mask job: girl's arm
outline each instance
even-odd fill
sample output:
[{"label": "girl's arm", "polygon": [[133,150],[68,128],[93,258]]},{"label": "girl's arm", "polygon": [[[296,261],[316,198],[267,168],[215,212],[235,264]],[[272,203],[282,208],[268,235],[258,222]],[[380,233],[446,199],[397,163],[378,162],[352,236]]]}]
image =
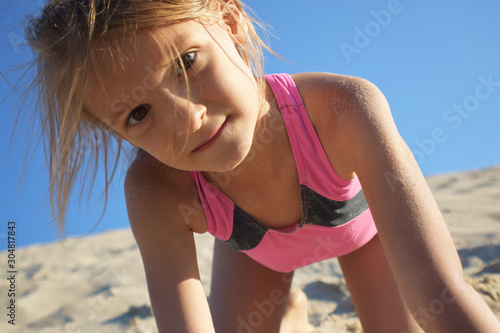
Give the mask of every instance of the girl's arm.
[{"label": "girl's arm", "polygon": [[125,182],[125,191],[129,218],[132,230],[140,250],[145,269],[149,293],[154,314],[158,329],[160,333],[167,332],[214,332],[213,324],[204,291],[200,281],[193,233],[180,214],[179,205],[181,199],[187,196],[193,201],[193,193],[182,190],[182,182],[189,178],[187,173],[171,175],[172,170],[162,165],[151,157],[143,155],[135,160],[128,172]]},{"label": "girl's arm", "polygon": [[[354,174],[358,176],[376,224],[385,254],[410,312],[420,314],[426,311],[433,318],[427,324],[427,332],[500,332],[500,325],[492,312],[476,292],[464,281],[461,264],[453,242],[439,209],[413,156],[396,129],[387,101],[382,94],[373,84],[361,79],[334,75],[312,75],[302,78],[308,94],[315,96],[311,103],[314,110],[324,110],[315,115],[318,132],[326,137],[325,149],[330,151],[338,162],[332,163],[341,176],[348,178]],[[437,307],[441,310],[439,314],[432,313]]]}]

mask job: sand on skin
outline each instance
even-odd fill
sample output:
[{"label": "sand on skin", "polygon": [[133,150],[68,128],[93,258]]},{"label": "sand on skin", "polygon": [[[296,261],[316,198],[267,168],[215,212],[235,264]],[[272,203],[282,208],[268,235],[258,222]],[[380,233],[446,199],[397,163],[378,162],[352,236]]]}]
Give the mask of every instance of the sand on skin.
[{"label": "sand on skin", "polygon": [[[17,250],[18,266],[16,304],[16,326],[7,324],[7,294],[10,285],[7,279],[0,279],[0,293],[4,310],[0,327],[0,332],[65,332],[69,333],[86,332],[156,332],[148,295],[145,277],[139,251],[129,229],[106,232],[95,236],[65,240],[64,248],[59,244],[34,245]],[[426,178],[445,218],[458,250],[467,280],[479,293],[500,319],[500,204],[500,166],[483,170],[434,176]],[[303,289],[309,298],[309,319],[315,333],[338,332],[362,332],[336,258],[299,269],[295,274],[294,286]],[[212,235],[196,235],[199,266],[203,285],[208,297],[210,290]],[[0,263],[3,273],[7,271],[4,260]],[[6,258],[5,251],[0,257]]]}]

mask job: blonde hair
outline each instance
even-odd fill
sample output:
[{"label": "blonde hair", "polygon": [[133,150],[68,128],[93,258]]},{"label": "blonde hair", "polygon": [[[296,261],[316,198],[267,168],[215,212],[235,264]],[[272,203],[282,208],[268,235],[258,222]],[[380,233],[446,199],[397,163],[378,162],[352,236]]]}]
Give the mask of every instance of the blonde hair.
[{"label": "blonde hair", "polygon": [[[108,186],[115,174],[124,147],[120,138],[109,127],[86,110],[83,104],[82,93],[93,78],[91,72],[96,73],[103,56],[107,55],[108,60],[119,61],[123,56],[117,48],[116,38],[132,37],[140,30],[152,31],[156,28],[211,16],[220,5],[236,19],[229,7],[233,4],[241,13],[248,32],[247,42],[240,48],[240,54],[259,81],[261,94],[264,88],[262,48],[269,49],[256,33],[255,26],[263,28],[261,24],[250,16],[240,0],[51,0],[44,8],[39,18],[30,19],[26,27],[26,40],[37,56],[34,61],[37,73],[31,87],[37,88],[39,98],[37,109],[40,119],[50,177],[50,206],[60,232],[64,232],[65,219],[68,199],[78,178],[82,184],[81,199],[85,183],[90,185],[89,194],[92,190],[100,162],[104,164],[105,181],[103,214],[107,200]],[[178,57],[178,52],[169,52],[171,57]],[[112,151],[116,156],[111,159]]]}]

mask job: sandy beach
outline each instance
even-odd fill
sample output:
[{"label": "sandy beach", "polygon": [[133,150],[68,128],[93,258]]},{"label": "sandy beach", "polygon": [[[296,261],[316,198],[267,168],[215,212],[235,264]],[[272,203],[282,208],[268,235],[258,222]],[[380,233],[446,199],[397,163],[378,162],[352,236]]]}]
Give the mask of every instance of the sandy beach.
[{"label": "sandy beach", "polygon": [[[130,229],[107,232],[90,237],[65,239],[64,245],[57,243],[31,246],[16,250],[19,264],[16,280],[16,310],[15,326],[8,324],[8,298],[9,280],[5,278],[0,279],[0,296],[3,310],[0,332],[33,332],[42,333],[65,332],[69,333],[86,332],[157,332],[151,310],[144,273],[139,251]],[[432,176],[427,179],[448,225],[461,259],[467,280],[479,293],[500,320],[500,166],[482,170]],[[339,332],[362,332],[336,258],[300,269],[296,272],[293,284],[304,291],[309,299],[309,319],[314,333]],[[208,296],[210,291],[212,235],[196,235],[199,265],[203,285]],[[2,272],[8,271],[3,260]],[[1,257],[6,259],[7,253],[3,252]]]}]

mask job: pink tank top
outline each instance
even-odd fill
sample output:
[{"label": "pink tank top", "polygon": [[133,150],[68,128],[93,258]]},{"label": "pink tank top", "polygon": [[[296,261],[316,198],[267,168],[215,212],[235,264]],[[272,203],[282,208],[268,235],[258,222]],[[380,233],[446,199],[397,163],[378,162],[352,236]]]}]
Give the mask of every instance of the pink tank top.
[{"label": "pink tank top", "polygon": [[344,255],[358,249],[374,237],[377,231],[358,179],[346,180],[337,175],[330,164],[305,108],[301,97],[291,77],[285,73],[265,76],[275,96],[284,121],[295,159],[298,171],[302,201],[302,220],[288,227],[275,229],[264,226],[241,210],[233,201],[204,178],[201,172],[189,172],[197,187],[206,217],[209,232],[237,251],[242,251],[255,260],[271,269],[282,272],[289,272],[304,266],[330,258]]}]

